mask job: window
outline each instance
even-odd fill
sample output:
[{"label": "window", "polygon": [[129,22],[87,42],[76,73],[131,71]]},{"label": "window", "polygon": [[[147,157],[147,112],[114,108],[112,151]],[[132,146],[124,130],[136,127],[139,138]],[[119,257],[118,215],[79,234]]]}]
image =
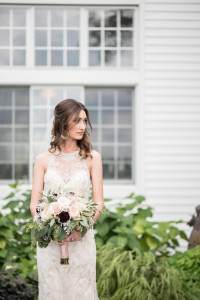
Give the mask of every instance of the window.
[{"label": "window", "polygon": [[33,152],[31,159],[33,165],[35,157],[39,152],[44,151],[42,141],[43,143],[44,134],[48,124],[50,124],[50,121],[53,116],[53,110],[57,103],[64,99],[71,98],[81,101],[81,95],[82,87],[61,87],[55,86],[57,87],[35,87],[31,89],[32,100],[31,103],[31,137],[32,135],[31,144],[31,148]]},{"label": "window", "polygon": [[88,56],[89,66],[122,67],[133,67],[133,32],[134,14],[134,10],[132,9],[89,9],[88,26],[88,34],[89,36],[88,41],[88,45],[89,49]]},{"label": "window", "polygon": [[104,174],[104,179],[129,180],[134,181],[134,176],[132,168],[133,164],[132,154],[133,144],[133,135],[134,131],[133,122],[134,105],[133,100],[133,90],[130,88],[86,88],[85,101],[86,107],[88,108],[93,129],[91,139],[94,149],[97,149],[102,155]]},{"label": "window", "polygon": [[0,8],[0,66],[22,66],[26,65],[26,9],[22,8]]},{"label": "window", "polygon": [[80,11],[78,10],[58,8],[36,8],[35,11],[35,66],[79,66],[80,64]]},{"label": "window", "polygon": [[0,87],[0,171],[0,179],[28,179],[29,167],[29,99],[28,88],[24,87],[16,88],[9,87],[5,88]]}]

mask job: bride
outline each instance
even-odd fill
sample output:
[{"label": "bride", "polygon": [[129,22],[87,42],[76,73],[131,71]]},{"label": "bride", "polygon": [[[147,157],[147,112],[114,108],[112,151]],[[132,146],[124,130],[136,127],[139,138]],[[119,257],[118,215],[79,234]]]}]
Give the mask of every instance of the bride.
[{"label": "bride", "polygon": [[[36,212],[36,208],[41,197],[41,193],[48,193],[50,190],[55,192],[63,185],[72,192],[80,194],[88,199],[90,192],[90,183],[92,183],[92,191],[93,201],[98,204],[98,210],[93,218],[96,223],[104,206],[103,197],[102,163],[101,156],[97,151],[93,150],[89,140],[88,126],[92,128],[89,118],[89,113],[85,106],[81,103],[72,99],[66,99],[57,104],[54,111],[54,116],[53,127],[51,131],[52,137],[48,151],[40,153],[36,158],[35,162],[33,180],[32,193],[30,206],[31,214],[34,216]],[[93,227],[82,237],[80,232],[75,230],[60,243],[68,241],[69,257],[69,265],[60,265],[60,258],[59,245],[52,240],[46,248],[37,247],[37,263],[39,283],[39,300],[98,300],[96,285],[96,247]]]}]

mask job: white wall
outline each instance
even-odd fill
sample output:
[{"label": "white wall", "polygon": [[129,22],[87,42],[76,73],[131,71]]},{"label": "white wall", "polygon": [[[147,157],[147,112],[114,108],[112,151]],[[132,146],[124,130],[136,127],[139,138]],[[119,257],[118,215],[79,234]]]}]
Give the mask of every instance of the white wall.
[{"label": "white wall", "polygon": [[[145,105],[145,186],[148,203],[154,207],[155,214],[155,218],[160,220],[181,219],[188,221],[195,208],[200,202],[200,80],[200,1],[146,0],[145,7],[145,93],[144,101]],[[190,232],[191,230],[187,225],[183,228]]]}]

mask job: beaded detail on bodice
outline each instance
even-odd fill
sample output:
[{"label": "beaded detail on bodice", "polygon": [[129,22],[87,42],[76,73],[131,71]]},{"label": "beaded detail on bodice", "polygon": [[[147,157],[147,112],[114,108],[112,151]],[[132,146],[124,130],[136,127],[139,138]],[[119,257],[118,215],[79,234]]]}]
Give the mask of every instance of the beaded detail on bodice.
[{"label": "beaded detail on bodice", "polygon": [[57,193],[60,191],[73,192],[87,199],[89,198],[90,188],[90,177],[88,167],[85,159],[80,156],[79,150],[72,153],[65,153],[57,151],[51,154],[51,158],[46,171],[44,178],[44,188],[43,193]]}]

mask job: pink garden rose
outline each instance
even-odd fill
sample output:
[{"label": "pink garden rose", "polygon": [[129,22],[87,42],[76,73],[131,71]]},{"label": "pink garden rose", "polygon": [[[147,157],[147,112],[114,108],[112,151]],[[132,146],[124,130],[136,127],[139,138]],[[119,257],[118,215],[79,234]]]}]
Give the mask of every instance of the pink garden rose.
[{"label": "pink garden rose", "polygon": [[70,208],[70,209],[69,213],[71,218],[77,217],[81,215],[80,214],[78,207],[76,205],[72,205]]},{"label": "pink garden rose", "polygon": [[61,212],[61,210],[57,202],[53,202],[49,204],[49,211],[52,213],[50,214],[57,215]]}]

